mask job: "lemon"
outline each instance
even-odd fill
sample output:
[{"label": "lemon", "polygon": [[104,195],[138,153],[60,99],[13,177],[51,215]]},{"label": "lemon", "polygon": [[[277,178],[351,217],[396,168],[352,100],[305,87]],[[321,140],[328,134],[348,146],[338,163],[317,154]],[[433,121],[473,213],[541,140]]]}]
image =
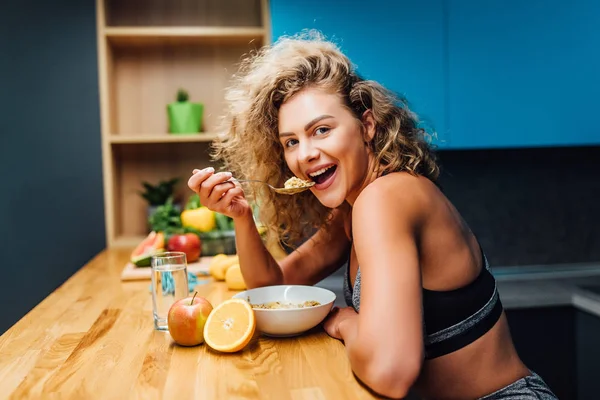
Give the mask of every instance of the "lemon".
[{"label": "lemon", "polygon": [[216,228],[216,222],[215,213],[206,207],[202,206],[202,207],[196,209],[192,209],[184,210],[181,214],[181,219],[183,227],[191,227],[196,229],[202,232],[207,232],[211,231]]},{"label": "lemon", "polygon": [[215,274],[216,269],[219,268],[220,263],[228,259],[228,256],[224,254],[216,254],[211,260],[209,266],[209,271],[210,275],[214,276]]},{"label": "lemon", "polygon": [[230,256],[225,259],[220,259],[212,266],[212,270],[209,269],[210,273],[216,280],[220,281],[224,280],[227,269],[236,264],[239,264],[239,260],[237,255],[235,256]]},{"label": "lemon", "polygon": [[247,288],[247,287],[243,278],[239,264],[235,264],[227,269],[225,276],[225,280],[227,287],[231,290],[243,290]]}]

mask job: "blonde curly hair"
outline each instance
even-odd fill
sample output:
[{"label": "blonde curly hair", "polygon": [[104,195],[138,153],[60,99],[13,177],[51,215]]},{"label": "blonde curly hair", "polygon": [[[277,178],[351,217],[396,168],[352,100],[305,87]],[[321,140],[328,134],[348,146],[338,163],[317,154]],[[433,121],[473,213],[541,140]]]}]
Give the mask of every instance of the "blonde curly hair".
[{"label": "blonde curly hair", "polygon": [[[278,139],[278,111],[281,105],[296,93],[309,86],[318,87],[339,95],[343,103],[360,122],[365,110],[371,109],[376,125],[376,132],[373,140],[367,144],[375,157],[378,174],[401,171],[424,176],[435,182],[440,173],[433,152],[427,142],[428,134],[418,126],[417,116],[409,110],[406,102],[376,82],[362,79],[356,72],[351,62],[335,44],[316,31],[306,31],[298,35],[282,37],[271,46],[266,46],[244,58],[225,95],[228,108],[223,118],[224,126],[212,149],[213,159],[224,161],[224,167],[231,171],[235,177],[262,180],[276,187],[282,187],[285,181],[293,176],[284,159],[283,147]],[[291,196],[279,195],[260,185],[253,185],[253,194],[260,210],[259,220],[283,243],[293,246],[320,227],[326,226],[332,210],[322,205],[310,191]]]}]

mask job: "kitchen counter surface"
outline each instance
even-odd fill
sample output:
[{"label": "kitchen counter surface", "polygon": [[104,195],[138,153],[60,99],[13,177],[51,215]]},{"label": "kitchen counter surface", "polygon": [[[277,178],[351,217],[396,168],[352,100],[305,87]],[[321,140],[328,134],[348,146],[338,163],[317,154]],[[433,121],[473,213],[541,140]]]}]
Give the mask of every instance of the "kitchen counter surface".
[{"label": "kitchen counter surface", "polygon": [[[296,338],[272,339],[257,334],[243,351],[231,354],[217,353],[206,346],[182,347],[173,344],[168,332],[154,330],[149,280],[121,282],[120,274],[129,257],[130,250],[107,250],[98,255],[0,337],[0,398],[30,399],[49,398],[105,399],[242,399],[369,399],[378,398],[358,383],[351,370],[343,344],[317,328]],[[210,281],[195,288],[215,305],[237,293],[227,290],[223,282]]]},{"label": "kitchen counter surface", "polygon": [[[196,398],[207,399],[230,398],[323,399],[367,399],[378,398],[357,382],[351,371],[342,343],[329,337],[319,328],[299,337],[288,339],[272,339],[257,335],[242,352],[231,354],[218,354],[204,345],[188,348],[175,346],[167,332],[153,330],[151,298],[148,281],[121,282],[120,274],[130,254],[128,249],[104,251],[87,264],[0,337],[0,380],[3,389],[0,398],[40,398],[50,396],[73,398]],[[600,264],[565,268],[555,267],[494,269],[502,302],[507,309],[562,306],[568,305],[600,317]],[[197,286],[198,294],[206,297],[215,305],[237,292],[228,291],[223,283],[210,281]],[[343,277],[339,272],[317,284],[335,291],[338,297],[336,304],[344,306],[342,290]]]}]

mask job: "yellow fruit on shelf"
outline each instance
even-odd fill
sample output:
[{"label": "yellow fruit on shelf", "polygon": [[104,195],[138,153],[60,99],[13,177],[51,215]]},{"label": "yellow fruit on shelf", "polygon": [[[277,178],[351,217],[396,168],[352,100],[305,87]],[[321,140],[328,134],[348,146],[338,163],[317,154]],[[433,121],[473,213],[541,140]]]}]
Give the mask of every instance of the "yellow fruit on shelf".
[{"label": "yellow fruit on shelf", "polygon": [[213,258],[213,262],[209,266],[209,273],[213,276],[215,280],[221,281],[225,279],[225,276],[227,269],[236,264],[239,264],[239,259],[237,255],[232,255],[234,256],[229,256],[224,259],[222,258],[217,259],[216,262]]},{"label": "yellow fruit on shelf", "polygon": [[250,305],[247,301],[240,299],[229,299],[216,306],[209,315],[204,327],[204,335],[205,343],[210,347],[215,350],[223,352],[235,352],[243,349],[249,343],[253,336],[256,328],[256,322],[254,312]]},{"label": "yellow fruit on shelf", "polygon": [[196,229],[201,232],[207,232],[211,231],[216,228],[216,222],[215,213],[209,209],[204,206],[196,209],[192,209],[184,210],[181,214],[181,222],[184,227],[191,227]]},{"label": "yellow fruit on shelf", "polygon": [[235,264],[227,269],[225,276],[225,281],[228,289],[233,290],[245,290],[247,287],[243,278],[239,264]]}]

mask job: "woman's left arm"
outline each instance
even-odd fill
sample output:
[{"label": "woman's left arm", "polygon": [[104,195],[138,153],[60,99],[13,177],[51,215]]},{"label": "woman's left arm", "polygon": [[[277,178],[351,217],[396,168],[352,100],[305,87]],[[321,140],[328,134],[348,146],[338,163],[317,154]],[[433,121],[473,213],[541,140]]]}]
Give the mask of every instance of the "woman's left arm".
[{"label": "woman's left arm", "polygon": [[377,180],[362,192],[353,207],[353,240],[361,274],[360,314],[356,314],[351,308],[336,310],[326,324],[327,331],[333,336],[338,336],[345,343],[352,368],[357,377],[379,394],[394,398],[403,398],[418,377],[423,361],[422,295],[421,276],[416,237],[422,218],[422,204],[412,190],[398,193],[398,188]]}]

